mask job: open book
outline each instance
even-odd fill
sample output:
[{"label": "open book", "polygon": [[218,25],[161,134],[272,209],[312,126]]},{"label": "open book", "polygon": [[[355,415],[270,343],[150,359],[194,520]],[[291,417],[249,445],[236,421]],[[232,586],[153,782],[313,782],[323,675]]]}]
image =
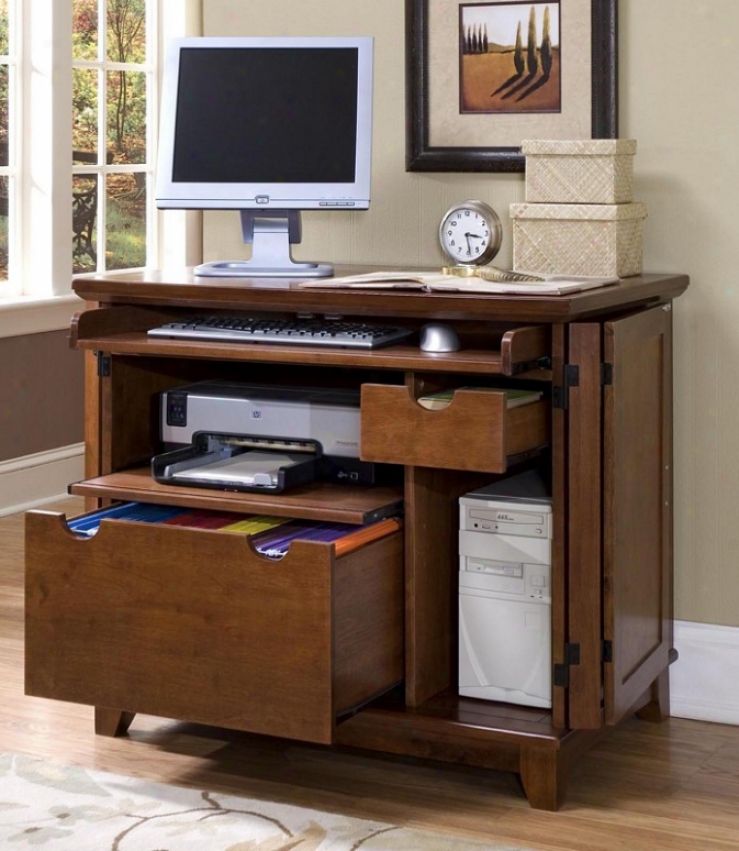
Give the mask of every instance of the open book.
[{"label": "open book", "polygon": [[[412,289],[429,292],[443,291],[495,295],[561,295],[618,283],[619,277],[581,277],[548,275],[540,276],[505,272],[489,267],[481,267],[474,276],[464,277],[449,274],[418,271],[401,271],[375,272],[350,276],[300,282],[299,286],[309,288],[392,289]],[[505,278],[520,278],[523,280],[510,280]]]}]

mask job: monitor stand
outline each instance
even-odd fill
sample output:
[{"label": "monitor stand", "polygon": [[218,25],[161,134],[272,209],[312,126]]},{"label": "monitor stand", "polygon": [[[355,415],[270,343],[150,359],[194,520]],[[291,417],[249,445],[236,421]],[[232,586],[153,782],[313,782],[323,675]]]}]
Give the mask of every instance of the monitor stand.
[{"label": "monitor stand", "polygon": [[293,261],[291,254],[291,245],[300,243],[302,238],[301,215],[300,210],[240,210],[243,240],[245,244],[252,244],[252,255],[250,260],[236,261],[219,261],[202,264],[195,268],[195,276],[304,277],[327,277],[333,275],[333,266],[329,264],[303,263]]}]

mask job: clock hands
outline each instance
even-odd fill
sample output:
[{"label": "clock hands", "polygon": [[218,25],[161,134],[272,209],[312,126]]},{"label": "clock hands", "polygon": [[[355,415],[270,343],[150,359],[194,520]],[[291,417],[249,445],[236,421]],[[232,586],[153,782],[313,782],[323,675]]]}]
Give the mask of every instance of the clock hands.
[{"label": "clock hands", "polygon": [[467,232],[464,235],[466,239],[467,243],[467,254],[471,256],[471,249],[470,240],[471,238],[478,239],[484,239],[481,235],[475,233]]}]

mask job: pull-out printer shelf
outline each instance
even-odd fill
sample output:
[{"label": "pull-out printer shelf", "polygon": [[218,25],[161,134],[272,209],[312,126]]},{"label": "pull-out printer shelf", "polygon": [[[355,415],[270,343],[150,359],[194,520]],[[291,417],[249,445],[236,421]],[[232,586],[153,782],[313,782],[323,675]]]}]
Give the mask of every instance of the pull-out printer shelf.
[{"label": "pull-out printer shelf", "polygon": [[127,500],[244,513],[257,513],[313,520],[321,520],[355,524],[368,523],[398,514],[403,508],[403,491],[401,487],[368,487],[320,482],[313,482],[278,495],[224,491],[193,487],[171,486],[154,481],[149,466],[112,473],[70,485],[70,492],[74,495],[100,499]]}]

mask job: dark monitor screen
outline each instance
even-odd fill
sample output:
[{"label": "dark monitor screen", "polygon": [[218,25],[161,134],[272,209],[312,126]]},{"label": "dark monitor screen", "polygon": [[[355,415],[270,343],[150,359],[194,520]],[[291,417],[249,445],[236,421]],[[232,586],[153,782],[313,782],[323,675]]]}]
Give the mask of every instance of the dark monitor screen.
[{"label": "dark monitor screen", "polygon": [[355,180],[358,86],[358,52],[356,48],[216,48],[183,48],[180,59],[174,137],[172,180],[176,183],[351,183]]}]

